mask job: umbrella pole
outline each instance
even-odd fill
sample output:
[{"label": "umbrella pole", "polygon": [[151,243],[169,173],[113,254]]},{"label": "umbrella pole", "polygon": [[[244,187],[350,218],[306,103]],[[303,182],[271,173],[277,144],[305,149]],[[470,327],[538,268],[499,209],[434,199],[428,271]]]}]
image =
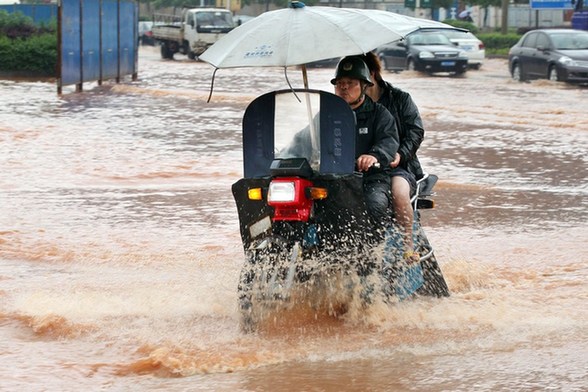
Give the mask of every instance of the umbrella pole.
[{"label": "umbrella pole", "polygon": [[308,83],[307,72],[306,65],[304,64],[301,66],[302,68],[303,82],[305,90],[306,89],[308,89]]}]

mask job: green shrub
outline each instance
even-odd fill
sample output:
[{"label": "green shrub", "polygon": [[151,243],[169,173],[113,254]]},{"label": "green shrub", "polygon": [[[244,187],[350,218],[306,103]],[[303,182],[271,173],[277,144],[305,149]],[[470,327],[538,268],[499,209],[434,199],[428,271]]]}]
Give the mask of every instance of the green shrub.
[{"label": "green shrub", "polygon": [[495,55],[507,55],[510,48],[517,43],[521,36],[521,35],[513,33],[505,34],[505,35],[498,33],[482,33],[475,35],[485,44],[486,54]]},{"label": "green shrub", "polygon": [[37,33],[37,28],[31,18],[19,12],[13,13],[9,13],[4,10],[0,10],[0,35],[10,37],[8,38],[28,37]]},{"label": "green shrub", "polygon": [[57,23],[53,22],[36,26],[30,17],[25,16],[21,13],[9,13],[0,9],[0,71],[31,71],[37,73],[48,75],[55,75],[56,71],[57,57]]},{"label": "green shrub", "polygon": [[477,35],[478,31],[478,27],[474,24],[470,22],[459,20],[451,19],[447,19],[442,22],[458,28],[466,29],[473,33],[473,34]]},{"label": "green shrub", "polygon": [[35,36],[25,39],[18,38],[12,39],[0,36],[0,68],[1,71],[30,71],[47,75],[56,75],[57,53],[57,34],[47,33],[39,36]]}]

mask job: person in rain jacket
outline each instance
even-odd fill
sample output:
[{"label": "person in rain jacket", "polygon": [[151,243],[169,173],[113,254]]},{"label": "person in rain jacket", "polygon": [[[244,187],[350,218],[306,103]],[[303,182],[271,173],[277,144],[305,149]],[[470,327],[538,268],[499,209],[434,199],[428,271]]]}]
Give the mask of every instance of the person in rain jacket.
[{"label": "person in rain jacket", "polygon": [[340,60],[337,66],[335,76],[331,81],[335,88],[335,94],[344,99],[354,111],[356,118],[356,169],[364,173],[364,194],[368,210],[377,223],[384,225],[389,221],[389,213],[391,182],[390,177],[391,170],[390,165],[399,147],[399,138],[395,119],[385,107],[375,102],[366,94],[366,90],[373,85],[368,68],[364,61],[355,55]]},{"label": "person in rain jacket", "polygon": [[460,12],[458,16],[458,20],[466,21],[469,22],[473,22],[473,19],[471,15],[471,11],[469,10],[465,10],[461,12]]},{"label": "person in rain jacket", "polygon": [[378,58],[372,51],[358,57],[362,59],[368,67],[372,84],[367,90],[367,94],[375,101],[386,107],[394,117],[398,127],[400,143],[399,147],[391,164],[392,200],[395,218],[404,234],[405,258],[411,261],[417,261],[421,257],[414,251],[413,234],[413,226],[414,214],[410,199],[416,188],[416,180],[423,178],[423,170],[416,154],[424,138],[424,127],[419,111],[410,94],[398,88],[383,80],[381,73],[382,67]]}]

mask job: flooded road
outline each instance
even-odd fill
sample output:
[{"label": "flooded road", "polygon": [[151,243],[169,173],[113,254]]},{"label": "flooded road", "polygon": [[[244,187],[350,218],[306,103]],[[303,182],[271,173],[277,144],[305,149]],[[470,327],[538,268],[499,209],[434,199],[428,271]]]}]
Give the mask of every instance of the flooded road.
[{"label": "flooded road", "polygon": [[[425,169],[439,176],[435,209],[423,212],[423,223],[453,295],[445,299],[420,299],[395,306],[377,306],[361,314],[351,313],[338,320],[296,309],[255,335],[239,332],[236,289],[243,256],[235,205],[229,187],[242,176],[241,117],[248,102],[261,93],[287,88],[282,69],[218,70],[211,102],[206,104],[213,68],[181,58],[163,62],[154,47],[140,49],[138,82],[85,86],[85,93],[57,95],[54,83],[0,81],[0,390],[297,391],[538,391],[588,391],[588,256],[588,161],[588,89],[545,81],[521,84],[510,80],[505,60],[488,60],[482,69],[458,78],[424,76],[411,72],[385,75],[386,79],[411,93],[423,116],[427,135],[419,153]],[[333,69],[309,69],[310,87],[330,91]],[[292,68],[287,74],[294,87],[302,86],[300,72]]]}]

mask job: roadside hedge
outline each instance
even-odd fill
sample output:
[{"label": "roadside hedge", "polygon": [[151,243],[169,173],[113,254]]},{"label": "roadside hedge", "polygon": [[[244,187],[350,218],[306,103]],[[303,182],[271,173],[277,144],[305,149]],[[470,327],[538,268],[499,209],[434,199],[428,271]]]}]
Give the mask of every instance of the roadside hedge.
[{"label": "roadside hedge", "polygon": [[57,34],[47,33],[39,36],[33,36],[27,39],[16,38],[12,39],[5,36],[0,36],[0,71],[31,71],[48,76],[52,76],[56,75],[57,58]]},{"label": "roadside hedge", "polygon": [[17,73],[26,72],[47,76],[55,76],[57,64],[57,35],[56,22],[46,25],[36,26],[31,19],[20,13],[9,13],[0,9],[0,71]]},{"label": "roadside hedge", "polygon": [[521,37],[521,35],[515,33],[511,33],[504,35],[500,33],[480,33],[476,35],[484,44],[487,55],[499,55],[504,56],[508,55],[508,52],[511,47],[516,44]]},{"label": "roadside hedge", "polygon": [[448,24],[454,27],[468,30],[474,34],[475,35],[477,35],[479,30],[477,26],[473,23],[465,21],[453,19],[447,19],[442,21],[444,22],[442,23]]}]

